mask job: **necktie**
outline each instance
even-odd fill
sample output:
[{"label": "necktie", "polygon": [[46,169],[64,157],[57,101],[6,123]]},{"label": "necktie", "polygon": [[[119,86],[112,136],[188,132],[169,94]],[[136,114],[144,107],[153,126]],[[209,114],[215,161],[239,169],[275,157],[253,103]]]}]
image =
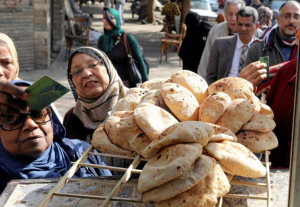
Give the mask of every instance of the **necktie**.
[{"label": "necktie", "polygon": [[243,45],[242,48],[242,52],[240,57],[239,64],[238,72],[240,72],[242,69],[247,56],[247,52],[249,47],[247,46],[249,45]]}]

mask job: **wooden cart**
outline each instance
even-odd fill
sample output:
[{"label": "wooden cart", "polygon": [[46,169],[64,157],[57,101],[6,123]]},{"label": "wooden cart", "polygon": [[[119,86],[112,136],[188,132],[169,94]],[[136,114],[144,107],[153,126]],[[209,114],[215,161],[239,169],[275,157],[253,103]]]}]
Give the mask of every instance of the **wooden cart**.
[{"label": "wooden cart", "polygon": [[[76,161],[70,169],[48,193],[38,205],[39,207],[46,206],[51,200],[54,196],[67,197],[102,200],[103,201],[101,205],[103,207],[109,206],[112,201],[117,201],[142,204],[141,197],[137,198],[127,198],[115,197],[120,191],[128,182],[132,174],[141,173],[142,170],[135,169],[141,161],[146,160],[142,158],[138,155],[134,157],[121,156],[117,155],[101,153],[94,153],[94,148],[91,146],[82,156],[81,158]],[[60,190],[70,181],[84,181],[84,178],[72,178],[74,174],[80,166],[85,166],[97,168],[108,169],[114,171],[120,171],[125,173],[121,178],[115,185],[109,194],[105,196],[85,195],[81,194],[61,193]],[[251,195],[235,194],[226,194],[224,198],[238,198],[262,200],[266,200],[266,206],[270,207],[271,199],[271,191],[269,163],[269,151],[265,151],[265,161],[263,164],[266,166],[267,172],[265,180],[267,182],[262,183],[243,181],[232,180],[231,185],[247,186],[251,187],[264,188],[267,193],[266,196]],[[114,157],[122,158],[127,159],[131,159],[132,161],[131,165],[127,168],[122,168],[110,166],[105,166],[83,163],[89,155],[96,155]],[[217,206],[221,207],[223,202],[223,198],[221,197]]]}]

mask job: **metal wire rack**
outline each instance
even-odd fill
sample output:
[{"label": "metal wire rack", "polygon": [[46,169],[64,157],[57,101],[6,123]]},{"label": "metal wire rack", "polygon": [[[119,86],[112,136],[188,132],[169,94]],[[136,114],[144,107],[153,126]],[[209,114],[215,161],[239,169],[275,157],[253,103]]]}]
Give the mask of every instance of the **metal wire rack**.
[{"label": "metal wire rack", "polygon": [[[127,202],[134,203],[143,203],[141,199],[136,199],[115,197],[122,188],[127,182],[130,178],[133,173],[141,174],[142,170],[135,169],[141,161],[145,161],[148,160],[143,158],[139,155],[132,157],[111,154],[101,153],[94,153],[94,147],[91,146],[88,150],[83,153],[82,157],[77,160],[76,162],[72,163],[72,167],[70,169],[59,181],[45,196],[36,207],[43,207],[47,205],[51,200],[54,196],[68,197],[79,198],[92,199],[103,200],[101,207],[106,207],[110,205],[111,201]],[[105,169],[116,171],[124,172],[124,174],[114,187],[112,191],[106,196],[85,195],[79,194],[60,193],[59,191],[70,181],[84,181],[84,178],[72,178],[75,173],[81,166],[91,167]],[[269,207],[272,199],[271,196],[270,171],[269,168],[271,164],[269,161],[269,156],[270,152],[266,150],[265,155],[265,162],[262,163],[266,166],[267,171],[266,176],[266,183],[260,183],[240,181],[233,180],[229,183],[232,185],[237,185],[254,187],[265,188],[267,193],[267,196],[260,196],[252,195],[252,196],[240,194],[227,194],[223,197],[230,198],[235,198],[252,199],[263,200],[267,201],[265,206]],[[91,164],[87,164],[83,162],[91,155],[96,155],[103,156],[114,157],[133,160],[128,168],[123,168],[110,166],[106,166]],[[217,206],[221,207],[223,202],[223,198],[220,198]],[[109,182],[104,180],[102,182]]]}]

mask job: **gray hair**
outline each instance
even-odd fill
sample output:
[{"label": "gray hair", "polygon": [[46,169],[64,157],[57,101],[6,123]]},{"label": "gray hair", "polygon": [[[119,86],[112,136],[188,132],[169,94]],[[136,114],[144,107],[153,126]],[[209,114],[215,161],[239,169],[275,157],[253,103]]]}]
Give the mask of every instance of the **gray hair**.
[{"label": "gray hair", "polygon": [[256,9],[252,7],[249,6],[245,7],[239,10],[237,14],[237,21],[239,16],[244,17],[251,17],[252,15],[253,19],[253,23],[256,24],[258,21],[258,13]]},{"label": "gray hair", "polygon": [[283,8],[286,4],[293,4],[297,6],[299,9],[300,7],[300,6],[299,2],[293,0],[289,0],[285,2],[284,2],[279,9],[279,13],[280,15]]},{"label": "gray hair", "polygon": [[245,8],[245,4],[243,0],[226,0],[224,8],[225,15],[227,12],[227,8],[229,4],[237,5],[240,4],[242,9],[244,6]]}]

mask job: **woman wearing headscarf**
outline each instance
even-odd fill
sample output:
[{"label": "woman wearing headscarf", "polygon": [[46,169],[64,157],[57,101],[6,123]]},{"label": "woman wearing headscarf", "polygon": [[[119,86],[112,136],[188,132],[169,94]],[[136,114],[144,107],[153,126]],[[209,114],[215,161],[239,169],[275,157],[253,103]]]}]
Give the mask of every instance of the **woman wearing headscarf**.
[{"label": "woman wearing headscarf", "polygon": [[92,139],[92,135],[95,129],[110,115],[110,111],[120,98],[125,97],[126,90],[117,72],[108,57],[103,52],[91,47],[81,47],[74,51],[71,55],[68,62],[68,80],[74,95],[77,104],[64,116],[64,124],[67,133],[65,137],[72,138],[77,138],[81,140],[88,141]]},{"label": "woman wearing headscarf", "polygon": [[205,45],[208,34],[211,28],[211,25],[201,20],[201,19],[200,15],[194,12],[190,12],[186,15],[185,22],[185,23],[187,27],[186,35],[182,43],[179,53],[179,57],[182,59],[183,63],[183,69],[185,70],[189,70],[194,72],[197,73],[197,70]]},{"label": "woman wearing headscarf", "polygon": [[[65,130],[50,105],[40,111],[28,110],[24,113],[20,114],[14,123],[0,124],[0,194],[3,190],[9,181],[15,179],[57,178],[63,176],[71,167],[71,162],[76,161],[81,157],[83,152],[88,149],[90,145],[85,142],[78,140],[72,140],[65,138]],[[99,169],[87,167],[80,167],[73,176],[78,177],[112,176],[109,170]],[[89,156],[85,163],[105,165],[100,156]],[[11,83],[24,88],[31,86],[30,82],[18,80]]]},{"label": "woman wearing headscarf", "polygon": [[[123,81],[124,85],[131,87],[135,87],[134,85],[130,84],[129,79],[128,67],[129,67],[128,59],[125,48],[124,43],[124,32],[121,28],[120,20],[120,16],[118,11],[112,8],[108,9],[104,7],[103,14],[104,35],[101,36],[98,41],[98,48],[108,55],[108,57],[117,71],[119,75]],[[148,80],[147,67],[143,59],[139,44],[132,34],[127,34],[128,43],[131,50],[132,56],[135,61],[139,71],[141,74],[143,82]]]},{"label": "woman wearing headscarf", "polygon": [[7,81],[15,80],[19,79],[18,76],[19,70],[19,66],[16,48],[13,42],[6,34],[0,33],[0,123],[5,123],[14,121],[19,114],[26,112],[27,105],[25,100],[29,100],[29,94],[25,92],[25,91]]}]

